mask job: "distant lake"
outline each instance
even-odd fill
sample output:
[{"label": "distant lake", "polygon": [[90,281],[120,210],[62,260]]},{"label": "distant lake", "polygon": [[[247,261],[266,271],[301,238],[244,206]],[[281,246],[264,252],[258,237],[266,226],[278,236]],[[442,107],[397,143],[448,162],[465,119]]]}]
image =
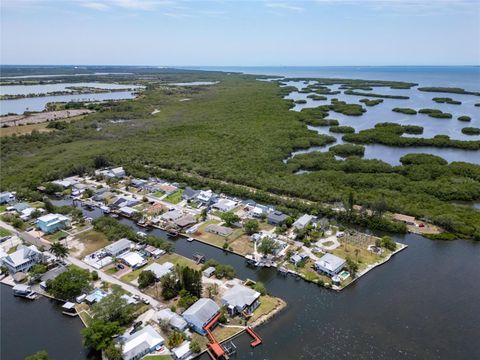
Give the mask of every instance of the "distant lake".
[{"label": "distant lake", "polygon": [[141,88],[141,86],[135,85],[124,84],[104,83],[90,82],[86,83],[85,82],[81,83],[62,83],[48,84],[26,85],[10,85],[0,86],[0,95],[16,95],[39,94],[61,91],[74,91],[66,88],[70,87],[89,87],[93,88],[113,90],[124,89],[134,89]]}]

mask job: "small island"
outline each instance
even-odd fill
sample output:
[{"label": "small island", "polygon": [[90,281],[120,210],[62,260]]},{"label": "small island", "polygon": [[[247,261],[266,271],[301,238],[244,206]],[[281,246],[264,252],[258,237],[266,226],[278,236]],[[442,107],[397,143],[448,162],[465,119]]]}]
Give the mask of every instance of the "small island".
[{"label": "small island", "polygon": [[340,145],[335,145],[329,148],[329,152],[332,152],[334,155],[342,157],[357,156],[363,157],[365,151],[365,147],[360,145],[350,144],[338,144]]},{"label": "small island", "polygon": [[480,135],[480,128],[472,127],[466,127],[462,129],[462,133],[468,135]]},{"label": "small island", "polygon": [[450,93],[460,94],[471,95],[480,96],[480,92],[467,91],[462,88],[452,87],[419,87],[418,89],[419,91],[428,92]]},{"label": "small island", "polygon": [[331,126],[329,129],[330,132],[339,133],[354,133],[355,131],[355,129],[353,127],[349,126]]},{"label": "small island", "polygon": [[362,99],[358,101],[362,103],[363,103],[367,106],[372,107],[370,106],[375,106],[383,102],[383,99],[372,99],[374,100],[368,99]]},{"label": "small island", "polygon": [[378,98],[397,99],[409,99],[409,96],[397,95],[393,95],[381,94],[371,93],[361,92],[353,90],[345,90],[344,93],[346,95],[352,95],[370,97]]},{"label": "small island", "polygon": [[461,105],[462,103],[461,101],[453,100],[452,98],[446,97],[436,97],[431,99],[437,103],[443,103],[455,105]]},{"label": "small island", "polygon": [[413,109],[409,108],[403,108],[395,107],[397,108],[393,108],[392,111],[409,115],[416,115],[417,113],[417,111]]},{"label": "small island", "polygon": [[443,113],[441,110],[437,109],[423,108],[425,109],[420,109],[418,112],[422,114],[426,114],[431,117],[433,118],[446,119],[450,119],[452,118],[452,114],[450,113]]},{"label": "small island", "polygon": [[470,116],[462,115],[464,116],[459,116],[457,119],[460,121],[466,122],[470,122],[471,121],[471,117]]}]

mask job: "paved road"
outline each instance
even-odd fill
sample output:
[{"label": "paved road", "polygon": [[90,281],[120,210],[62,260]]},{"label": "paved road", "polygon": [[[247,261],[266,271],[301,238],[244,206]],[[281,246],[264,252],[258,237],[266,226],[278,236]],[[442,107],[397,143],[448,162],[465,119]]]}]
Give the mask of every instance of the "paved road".
[{"label": "paved road", "polygon": [[150,305],[155,308],[159,308],[164,306],[164,304],[145,294],[140,291],[135,287],[127,284],[114,277],[96,269],[83,262],[82,261],[71,256],[70,255],[67,259],[68,262],[81,268],[92,271],[97,271],[100,279],[107,282],[121,286],[124,290],[134,295],[137,295],[150,301]]},{"label": "paved road", "polygon": [[32,244],[38,247],[39,247],[43,246],[45,250],[49,250],[51,245],[48,241],[36,237],[26,232],[21,232],[14,228],[10,225],[2,221],[0,221],[0,226],[10,231],[26,242],[30,244]]}]

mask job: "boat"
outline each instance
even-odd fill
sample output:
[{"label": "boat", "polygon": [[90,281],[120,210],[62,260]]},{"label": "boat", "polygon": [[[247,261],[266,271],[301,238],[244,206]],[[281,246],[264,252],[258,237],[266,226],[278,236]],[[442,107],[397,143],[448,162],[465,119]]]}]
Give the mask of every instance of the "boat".
[{"label": "boat", "polygon": [[62,306],[63,312],[62,310],[62,314],[73,317],[78,315],[78,313],[76,311],[75,304],[71,302],[67,302]]},{"label": "boat", "polygon": [[100,206],[100,208],[104,214],[108,214],[110,213],[110,209],[106,206]]},{"label": "boat", "polygon": [[195,239],[191,237],[190,237],[188,238],[187,239],[188,242],[193,242]]},{"label": "boat", "polygon": [[33,291],[32,291],[30,286],[22,284],[18,284],[13,287],[13,292],[14,296],[26,298],[30,300],[33,300],[37,298],[37,294]]},{"label": "boat", "polygon": [[171,236],[175,237],[178,236],[179,233],[178,230],[174,229],[175,228],[171,228],[167,230],[168,235]]}]

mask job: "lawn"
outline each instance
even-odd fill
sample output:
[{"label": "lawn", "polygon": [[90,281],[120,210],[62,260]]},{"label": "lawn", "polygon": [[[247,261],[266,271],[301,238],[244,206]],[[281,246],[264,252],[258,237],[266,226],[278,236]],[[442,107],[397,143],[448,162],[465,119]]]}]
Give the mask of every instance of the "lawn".
[{"label": "lawn", "polygon": [[8,254],[11,254],[17,250],[17,246],[19,245],[17,245],[12,247],[8,250]]},{"label": "lawn", "polygon": [[60,240],[68,236],[69,235],[65,232],[61,230],[60,230],[51,234],[45,235],[44,238],[50,242],[55,242]]},{"label": "lawn", "polygon": [[[356,245],[355,243],[345,241],[343,238],[340,241],[341,246],[331,251],[332,254],[345,259],[348,257],[357,262],[359,266],[359,271],[363,270],[367,265],[373,264],[382,260],[387,255],[391,254],[391,251],[384,249],[384,251],[381,255],[377,255],[367,249],[367,242]],[[370,242],[374,245],[374,239]]]},{"label": "lawn", "polygon": [[49,132],[54,130],[50,129],[46,128],[46,127],[48,123],[41,123],[39,124],[33,124],[18,126],[14,126],[4,127],[0,128],[0,137],[15,135],[20,135],[29,134],[33,131],[35,130],[41,132]]},{"label": "lawn", "polygon": [[4,228],[0,227],[0,237],[3,237],[11,235],[11,232],[8,230]]},{"label": "lawn", "polygon": [[82,243],[84,247],[78,258],[82,258],[89,254],[90,254],[110,244],[106,236],[102,233],[94,230],[90,230],[76,235],[75,239]]},{"label": "lawn", "polygon": [[249,320],[249,322],[253,322],[260,318],[261,316],[266,315],[273,311],[275,308],[281,304],[279,300],[279,299],[276,298],[268,295],[265,295],[260,297],[260,305],[254,312],[252,316]]},{"label": "lawn", "polygon": [[249,254],[253,253],[254,249],[253,243],[248,235],[244,234],[246,235],[242,235],[230,243],[229,244],[233,250],[234,251],[243,255]]},{"label": "lawn", "polygon": [[145,267],[152,263],[154,261],[149,260],[147,265],[139,269],[137,269],[128,273],[121,277],[121,280],[125,282],[131,282],[138,278],[141,272],[145,270]]},{"label": "lawn", "polygon": [[194,261],[183,256],[179,255],[175,253],[169,253],[171,254],[166,254],[160,257],[160,259],[156,260],[157,263],[162,264],[166,262],[170,262],[176,265],[185,266],[191,267],[192,268],[196,270],[200,270],[202,266],[201,265],[197,265]]},{"label": "lawn", "polygon": [[158,191],[152,194],[155,195],[153,196],[160,198],[166,193],[162,191]]},{"label": "lawn", "polygon": [[0,213],[2,213],[6,211],[7,205],[0,205]]},{"label": "lawn", "polygon": [[164,200],[168,202],[173,204],[177,204],[182,201],[182,197],[183,191],[181,188],[173,193],[167,196]]}]

